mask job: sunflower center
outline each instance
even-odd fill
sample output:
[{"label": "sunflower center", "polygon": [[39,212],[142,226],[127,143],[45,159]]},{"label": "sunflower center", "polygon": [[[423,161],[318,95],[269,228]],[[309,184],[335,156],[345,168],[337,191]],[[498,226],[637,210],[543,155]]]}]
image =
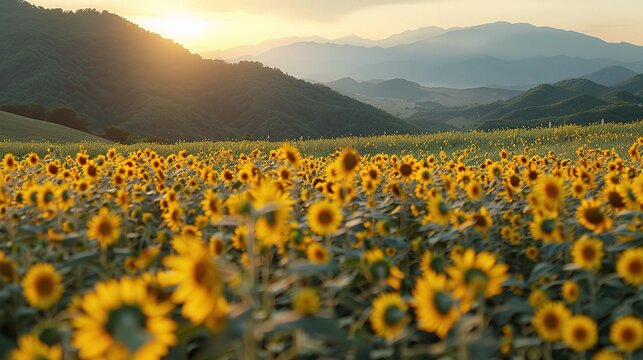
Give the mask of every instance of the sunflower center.
[{"label": "sunflower center", "polygon": [[358,163],[358,159],[356,155],[351,153],[348,153],[343,157],[342,162],[343,168],[348,172],[352,171],[356,167]]},{"label": "sunflower center", "polygon": [[35,284],[35,289],[39,296],[45,297],[51,294],[54,288],[54,280],[48,275],[43,274],[36,279]]},{"label": "sunflower center", "polygon": [[513,187],[517,187],[520,183],[520,178],[518,176],[514,175],[513,174],[510,178],[510,183]]},{"label": "sunflower center", "polygon": [[286,156],[289,162],[293,164],[297,162],[297,158],[294,152],[290,151],[287,151],[286,154]]},{"label": "sunflower center", "polygon": [[632,260],[634,261],[630,261],[627,267],[628,272],[632,275],[640,275],[643,271],[643,262],[637,259]]},{"label": "sunflower center", "polygon": [[610,205],[616,208],[620,208],[625,207],[625,205],[623,197],[615,191],[611,191],[608,196],[608,201]]},{"label": "sunflower center", "polygon": [[595,259],[596,255],[596,250],[591,246],[586,246],[582,248],[582,254],[583,258],[587,261],[591,261]]},{"label": "sunflower center", "polygon": [[327,210],[322,210],[318,215],[318,220],[320,224],[326,226],[332,223],[333,217],[333,215],[331,211]]},{"label": "sunflower center", "polygon": [[110,335],[116,340],[127,347],[133,353],[150,340],[150,335],[146,330],[147,322],[147,318],[138,305],[125,305],[109,312],[107,321],[105,328]]},{"label": "sunflower center", "polygon": [[630,327],[626,327],[621,330],[620,336],[623,342],[626,343],[630,343],[634,342],[636,338],[636,334],[634,330]]},{"label": "sunflower center", "polygon": [[220,254],[223,252],[223,246],[222,242],[218,241],[215,241],[214,244],[214,250],[215,254],[219,255]]},{"label": "sunflower center", "polygon": [[386,309],[384,315],[384,319],[387,325],[392,326],[396,325],[397,324],[404,319],[405,313],[396,305],[389,305]]},{"label": "sunflower center", "polygon": [[589,335],[588,330],[583,327],[575,327],[572,334],[574,339],[577,341],[582,342],[586,341],[588,339]]},{"label": "sunflower center", "polygon": [[550,184],[552,183],[545,185],[545,193],[549,199],[554,199],[558,197],[560,193],[560,189],[554,184]]},{"label": "sunflower center", "polygon": [[321,260],[325,258],[325,252],[320,249],[315,249],[314,254],[315,259]]},{"label": "sunflower center", "polygon": [[412,172],[412,167],[408,164],[402,164],[400,167],[400,174],[405,177],[408,177]]},{"label": "sunflower center", "polygon": [[208,264],[206,259],[203,259],[199,261],[194,265],[193,274],[195,282],[201,285],[207,285],[207,280],[209,277],[209,264]]},{"label": "sunflower center", "polygon": [[99,223],[98,228],[98,233],[102,236],[108,236],[112,234],[113,228],[111,223],[105,219]]},{"label": "sunflower center", "polygon": [[448,295],[443,292],[439,291],[434,294],[434,300],[435,306],[438,312],[442,315],[447,315],[451,309],[453,307],[454,303],[453,299]]},{"label": "sunflower center", "polygon": [[558,328],[560,323],[560,319],[559,318],[556,314],[552,313],[547,313],[544,317],[543,322],[544,326],[549,330],[554,330]]},{"label": "sunflower center", "polygon": [[486,227],[487,225],[487,219],[483,216],[479,214],[477,214],[473,216],[474,224],[477,226],[482,227]]},{"label": "sunflower center", "polygon": [[487,274],[483,271],[477,268],[471,268],[465,272],[465,279],[467,283],[473,290],[477,294],[482,294],[485,290],[487,286],[489,280]]},{"label": "sunflower center", "polygon": [[603,215],[599,208],[593,207],[592,208],[588,208],[585,212],[585,218],[589,223],[594,224],[600,224],[604,219]]}]

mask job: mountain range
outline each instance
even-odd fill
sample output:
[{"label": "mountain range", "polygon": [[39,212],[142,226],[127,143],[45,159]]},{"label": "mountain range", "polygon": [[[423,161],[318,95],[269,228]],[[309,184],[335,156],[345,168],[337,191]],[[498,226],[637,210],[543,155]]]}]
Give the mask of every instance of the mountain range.
[{"label": "mountain range", "polygon": [[276,67],[296,77],[326,82],[345,77],[351,77],[360,81],[378,78],[402,78],[425,85],[455,87],[477,87],[481,86],[510,87],[522,87],[554,82],[566,78],[575,78],[611,66],[621,66],[638,73],[643,71],[643,47],[627,43],[610,43],[595,37],[576,32],[519,23],[498,22],[465,28],[447,29],[431,28],[415,30],[406,36],[399,35],[389,42],[325,40],[309,39],[293,42],[287,41],[277,46],[262,49],[260,53],[248,53],[244,56],[226,59],[231,62],[242,60],[258,61],[268,66]]},{"label": "mountain range", "polygon": [[489,104],[457,108],[431,108],[421,109],[407,118],[409,122],[421,127],[453,126],[459,128],[476,128],[489,129],[511,127],[529,127],[568,124],[585,124],[602,121],[613,122],[627,122],[643,119],[643,74],[640,74],[610,87],[599,84],[586,79],[570,79],[551,84],[539,85],[509,100],[502,100]]},{"label": "mountain range", "polygon": [[46,107],[63,106],[73,108],[89,121],[90,130],[96,134],[109,127],[115,127],[131,133],[133,138],[152,138],[172,140],[267,138],[277,140],[304,137],[326,137],[404,132],[417,132],[418,128],[383,111],[339,94],[325,86],[308,83],[256,62],[243,62],[232,64],[204,59],[173,42],[147,31],[117,15],[90,9],[73,12],[40,8],[19,0],[0,0],[0,104],[36,104]]}]

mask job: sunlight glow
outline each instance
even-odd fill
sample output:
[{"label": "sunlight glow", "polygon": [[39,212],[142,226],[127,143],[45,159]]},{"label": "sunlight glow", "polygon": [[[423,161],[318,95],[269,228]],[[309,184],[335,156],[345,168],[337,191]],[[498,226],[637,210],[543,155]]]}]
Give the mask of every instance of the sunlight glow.
[{"label": "sunlight glow", "polygon": [[144,28],[180,43],[191,43],[199,38],[217,31],[218,23],[211,19],[206,19],[186,14],[175,14],[159,17],[144,17],[131,19]]}]

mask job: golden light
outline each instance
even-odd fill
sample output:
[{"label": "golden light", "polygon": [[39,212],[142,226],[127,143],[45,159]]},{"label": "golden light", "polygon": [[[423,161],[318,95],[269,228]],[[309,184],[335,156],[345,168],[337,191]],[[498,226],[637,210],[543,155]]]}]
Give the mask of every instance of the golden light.
[{"label": "golden light", "polygon": [[213,19],[206,19],[199,17],[186,14],[175,14],[159,17],[152,17],[136,18],[132,20],[142,27],[150,31],[157,33],[162,36],[173,40],[179,43],[189,43],[195,41],[199,38],[205,36],[215,30],[216,30],[217,24]]}]

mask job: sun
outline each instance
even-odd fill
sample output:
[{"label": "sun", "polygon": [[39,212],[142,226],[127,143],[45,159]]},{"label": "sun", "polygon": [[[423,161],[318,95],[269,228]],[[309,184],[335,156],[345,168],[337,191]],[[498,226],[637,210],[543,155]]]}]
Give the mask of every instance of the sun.
[{"label": "sun", "polygon": [[195,41],[213,31],[216,30],[217,24],[214,20],[188,14],[173,14],[169,15],[154,17],[144,17],[131,19],[136,23],[145,29],[157,33],[162,36],[173,40],[184,45]]}]

